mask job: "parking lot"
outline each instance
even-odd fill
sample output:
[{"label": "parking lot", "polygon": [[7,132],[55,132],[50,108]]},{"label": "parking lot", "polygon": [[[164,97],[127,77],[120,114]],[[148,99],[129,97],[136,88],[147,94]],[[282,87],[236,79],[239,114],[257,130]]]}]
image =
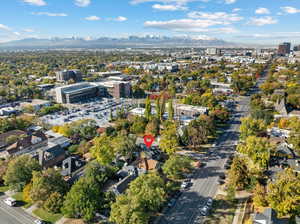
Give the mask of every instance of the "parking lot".
[{"label": "parking lot", "polygon": [[90,119],[95,120],[98,126],[105,126],[108,122],[109,124],[110,116],[111,111],[114,117],[118,109],[122,108],[126,111],[134,107],[134,102],[130,99],[120,99],[100,98],[102,99],[96,98],[92,98],[94,99],[89,99],[83,102],[79,102],[75,104],[66,105],[67,110],[58,112],[53,114],[46,115],[40,118],[42,121],[52,126],[61,125],[75,121],[85,119]]}]

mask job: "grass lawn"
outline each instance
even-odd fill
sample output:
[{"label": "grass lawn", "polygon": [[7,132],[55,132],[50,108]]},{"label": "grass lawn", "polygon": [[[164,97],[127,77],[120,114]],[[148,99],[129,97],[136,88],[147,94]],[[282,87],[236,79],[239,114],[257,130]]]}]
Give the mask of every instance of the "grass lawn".
[{"label": "grass lawn", "polygon": [[9,187],[7,186],[0,186],[0,193],[3,193],[9,190]]},{"label": "grass lawn", "polygon": [[28,208],[33,204],[25,202],[23,199],[23,193],[21,192],[19,192],[14,195],[12,197],[17,200],[19,205],[25,208]]},{"label": "grass lawn", "polygon": [[61,214],[53,214],[48,212],[42,208],[39,208],[33,211],[33,213],[41,219],[48,222],[53,223],[54,223],[64,216]]},{"label": "grass lawn", "polygon": [[212,215],[209,216],[205,222],[205,224],[231,224],[233,220],[235,212],[237,205],[237,203],[233,202],[227,201],[223,195],[218,195],[214,201],[212,212]]}]

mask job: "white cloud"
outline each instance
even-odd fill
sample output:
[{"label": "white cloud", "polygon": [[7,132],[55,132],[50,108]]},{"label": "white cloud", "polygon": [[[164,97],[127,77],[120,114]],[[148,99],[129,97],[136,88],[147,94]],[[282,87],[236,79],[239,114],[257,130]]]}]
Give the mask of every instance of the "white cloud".
[{"label": "white cloud", "polygon": [[225,3],[228,4],[232,4],[236,2],[236,0],[225,0]]},{"label": "white cloud", "polygon": [[281,7],[281,10],[285,12],[285,13],[292,14],[300,13],[300,9],[295,8],[293,7],[288,6],[284,7]]},{"label": "white cloud", "polygon": [[212,20],[206,19],[201,20],[201,19],[196,20],[194,19],[181,19],[179,20],[159,21],[146,21],[144,24],[145,27],[162,29],[174,31],[179,32],[232,32],[237,31],[233,28],[227,27],[215,28],[209,29],[209,27],[217,25],[221,25],[228,24],[221,21]]},{"label": "white cloud", "polygon": [[15,36],[19,36],[22,35],[18,32],[13,32],[13,34],[17,35]]},{"label": "white cloud", "polygon": [[0,24],[0,30],[10,31],[11,29],[7,26],[3,24]]},{"label": "white cloud", "polygon": [[240,21],[244,18],[236,14],[229,14],[225,12],[217,12],[211,13],[196,11],[188,13],[188,17],[190,18],[197,19],[205,19],[222,21],[229,24],[232,22],[235,22]]},{"label": "white cloud", "polygon": [[90,5],[91,4],[91,0],[75,0],[75,5],[79,6],[80,7],[86,7]]},{"label": "white cloud", "polygon": [[43,0],[23,0],[23,2],[33,5],[40,6],[45,6],[46,4],[47,3]]},{"label": "white cloud", "polygon": [[256,9],[255,13],[258,14],[270,14],[270,13],[269,9],[265,8],[261,8],[263,7]]},{"label": "white cloud", "polygon": [[232,12],[237,12],[241,11],[241,8],[236,8],[232,9]]},{"label": "white cloud", "polygon": [[45,15],[43,16],[58,17],[65,17],[68,15],[64,13],[58,13],[44,12],[33,12],[32,15],[37,15],[41,16]]},{"label": "white cloud", "polygon": [[263,33],[256,33],[248,35],[240,35],[235,37],[240,39],[242,38],[245,39],[253,38],[256,39],[261,39],[259,40],[265,39],[269,40],[271,39],[284,40],[291,39],[300,38],[300,32],[273,32],[271,33],[267,33],[269,34]]},{"label": "white cloud", "polygon": [[85,20],[93,21],[97,21],[100,20],[100,17],[96,16],[88,16],[90,17],[86,17]]},{"label": "white cloud", "polygon": [[264,17],[255,17],[251,18],[249,24],[258,26],[262,26],[271,24],[275,24],[279,21],[275,19],[270,16],[266,16]]},{"label": "white cloud", "polygon": [[31,33],[35,31],[34,30],[29,28],[24,28],[26,29],[23,29],[21,30],[27,33]]},{"label": "white cloud", "polygon": [[120,22],[123,22],[129,20],[127,18],[122,16],[118,16],[118,17],[113,20]]},{"label": "white cloud", "polygon": [[[211,0],[131,0],[130,3],[133,4],[137,4],[149,2],[153,2],[167,4],[184,5],[191,2],[208,2]],[[224,3],[228,4],[232,4],[236,2],[238,0],[221,0],[225,2]]]},{"label": "white cloud", "polygon": [[155,4],[151,7],[154,9],[160,10],[163,11],[177,11],[181,10],[183,11],[188,9],[187,7],[180,5],[173,5],[167,4],[169,5],[165,4],[166,5],[159,4]]}]

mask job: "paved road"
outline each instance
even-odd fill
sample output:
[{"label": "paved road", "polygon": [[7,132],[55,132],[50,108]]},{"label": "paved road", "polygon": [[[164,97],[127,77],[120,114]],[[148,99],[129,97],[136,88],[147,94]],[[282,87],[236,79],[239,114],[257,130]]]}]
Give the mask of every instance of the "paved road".
[{"label": "paved road", "polygon": [[[203,223],[203,217],[199,216],[201,208],[205,205],[208,198],[210,197],[214,197],[217,191],[219,185],[218,180],[220,174],[224,173],[224,165],[229,155],[233,153],[235,148],[233,145],[239,140],[239,134],[238,132],[240,124],[240,118],[248,115],[249,109],[250,96],[244,96],[237,99],[237,106],[233,114],[233,118],[231,119],[229,128],[219,138],[216,143],[216,147],[210,149],[207,154],[201,154],[192,153],[194,157],[206,162],[206,167],[197,170],[192,180],[193,185],[189,190],[185,191],[177,201],[174,207],[167,211],[165,215],[158,221],[158,224],[182,224]],[[263,79],[259,79],[258,86],[265,80]],[[256,88],[252,93],[259,91]]]},{"label": "paved road", "polygon": [[25,212],[22,208],[18,207],[11,207],[5,204],[3,201],[7,196],[1,196],[0,199],[0,223],[3,224],[33,224],[35,219],[36,219]]}]

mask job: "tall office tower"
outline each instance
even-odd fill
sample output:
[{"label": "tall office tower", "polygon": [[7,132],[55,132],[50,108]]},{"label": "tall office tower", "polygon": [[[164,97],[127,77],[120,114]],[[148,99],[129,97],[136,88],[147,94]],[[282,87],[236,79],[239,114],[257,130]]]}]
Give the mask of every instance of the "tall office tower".
[{"label": "tall office tower", "polygon": [[283,43],[278,46],[278,55],[283,56],[284,56],[290,53],[291,47],[291,43],[285,42]]}]

